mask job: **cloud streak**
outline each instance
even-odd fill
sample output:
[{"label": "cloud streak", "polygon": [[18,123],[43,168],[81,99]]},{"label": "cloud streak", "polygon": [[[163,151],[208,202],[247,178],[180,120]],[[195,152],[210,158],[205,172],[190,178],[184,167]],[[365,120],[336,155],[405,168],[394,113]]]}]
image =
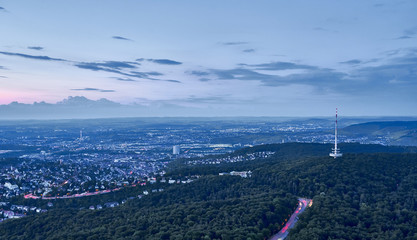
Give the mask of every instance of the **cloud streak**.
[{"label": "cloud streak", "polygon": [[138,80],[134,80],[130,78],[123,78],[117,77],[113,77],[113,79],[115,79],[119,81],[130,82],[135,82]]},{"label": "cloud streak", "polygon": [[[277,62],[251,65],[247,64],[240,64],[238,68],[228,69],[210,69],[209,72],[215,78],[200,78],[199,81],[228,81],[232,80],[245,81],[255,81],[259,82],[261,86],[270,87],[278,87],[295,85],[308,86],[317,94],[322,95],[333,93],[349,96],[364,97],[378,95],[405,96],[415,96],[414,92],[417,90],[417,81],[414,80],[417,75],[417,49],[407,51],[408,53],[400,57],[393,58],[387,63],[382,64],[378,66],[362,66],[362,64],[375,61],[365,61],[354,59],[339,63],[351,65],[358,65],[358,67],[348,72],[343,72],[331,69],[308,65],[286,62]],[[271,73],[259,72],[267,70],[287,70],[289,69],[302,69],[303,71],[282,76]],[[413,99],[417,100],[417,97]]]},{"label": "cloud streak", "polygon": [[24,58],[37,60],[50,61],[59,61],[63,62],[67,61],[67,60],[56,58],[52,58],[48,56],[40,56],[24,54],[20,53],[6,52],[0,51],[0,54],[10,56],[15,56]]},{"label": "cloud streak", "polygon": [[404,29],[403,35],[395,39],[401,40],[414,38],[415,35],[417,35],[417,26],[411,28],[409,28],[405,30]]},{"label": "cloud streak", "polygon": [[206,76],[210,75],[210,73],[205,71],[201,71],[195,70],[196,71],[191,71],[190,74],[197,76]]},{"label": "cloud streak", "polygon": [[239,45],[244,45],[250,43],[248,42],[240,41],[237,41],[233,42],[223,42],[220,44],[228,46]]},{"label": "cloud streak", "polygon": [[357,59],[353,59],[351,60],[346,61],[342,62],[338,62],[342,64],[353,65],[357,65],[362,63],[362,61]]},{"label": "cloud streak", "polygon": [[272,71],[279,70],[285,70],[304,69],[308,69],[312,70],[313,69],[317,69],[317,67],[308,65],[298,64],[290,62],[282,62],[276,61],[278,62],[274,62],[259,64],[249,65],[245,64],[241,64],[241,66],[246,66],[254,68],[256,70],[274,70]]},{"label": "cloud streak", "polygon": [[134,62],[116,61],[106,61],[104,62],[84,62],[75,64],[75,66],[79,67],[80,68],[88,69],[96,71],[111,71],[125,69],[133,69],[137,68],[138,63]]},{"label": "cloud streak", "polygon": [[246,49],[241,52],[247,53],[250,53],[255,52],[255,49]]},{"label": "cloud streak", "polygon": [[45,49],[43,47],[37,46],[29,46],[26,48],[33,50],[38,50],[39,51]]},{"label": "cloud streak", "polygon": [[95,88],[83,88],[81,89],[70,89],[73,91],[89,91],[104,92],[117,92],[114,90],[107,90]]},{"label": "cloud streak", "polygon": [[134,41],[132,40],[131,39],[119,36],[112,36],[113,39],[127,41]]}]

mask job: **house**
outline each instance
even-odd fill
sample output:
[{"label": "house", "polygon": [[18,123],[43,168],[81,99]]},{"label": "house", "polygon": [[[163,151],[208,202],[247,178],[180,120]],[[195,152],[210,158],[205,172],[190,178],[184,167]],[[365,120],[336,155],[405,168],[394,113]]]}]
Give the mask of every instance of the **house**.
[{"label": "house", "polygon": [[15,214],[13,211],[4,211],[3,213],[4,217],[9,218],[13,217]]},{"label": "house", "polygon": [[106,205],[104,206],[108,208],[109,207],[114,207],[119,206],[119,203],[117,202],[110,202],[103,204]]}]

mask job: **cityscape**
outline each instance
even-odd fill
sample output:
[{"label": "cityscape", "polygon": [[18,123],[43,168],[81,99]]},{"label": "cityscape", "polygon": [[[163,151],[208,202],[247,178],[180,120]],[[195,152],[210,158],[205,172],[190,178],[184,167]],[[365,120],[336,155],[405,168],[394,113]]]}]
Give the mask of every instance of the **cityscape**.
[{"label": "cityscape", "polygon": [[[250,119],[246,121],[236,121],[216,119],[199,119],[195,121],[175,118],[173,123],[159,119],[155,124],[155,119],[110,119],[106,120],[98,120],[101,124],[96,125],[97,120],[51,121],[40,121],[36,125],[21,123],[4,122],[0,127],[0,155],[4,158],[11,158],[11,162],[3,162],[0,171],[0,199],[4,219],[21,217],[28,213],[43,212],[53,207],[52,201],[45,209],[38,206],[25,206],[14,204],[20,198],[49,200],[76,198],[92,196],[114,192],[127,187],[144,186],[148,183],[160,182],[167,184],[179,182],[186,183],[193,179],[173,179],[164,177],[166,167],[175,160],[182,159],[185,164],[191,165],[231,163],[271,157],[275,152],[259,152],[235,156],[222,156],[242,148],[263,144],[293,142],[331,143],[334,141],[333,126],[331,120],[303,119],[287,121],[282,119],[270,119],[266,121],[259,119]],[[367,136],[351,137],[341,134],[338,141],[388,145],[389,139],[377,137],[373,139]],[[101,208],[109,204],[94,204],[95,208]],[[365,120],[356,118],[357,123]]]},{"label": "cityscape", "polygon": [[243,0],[179,1],[110,1],[0,0],[0,239],[16,240],[37,239],[137,240],[245,240],[417,239],[417,13],[417,0],[334,1],[330,0],[264,1]]}]

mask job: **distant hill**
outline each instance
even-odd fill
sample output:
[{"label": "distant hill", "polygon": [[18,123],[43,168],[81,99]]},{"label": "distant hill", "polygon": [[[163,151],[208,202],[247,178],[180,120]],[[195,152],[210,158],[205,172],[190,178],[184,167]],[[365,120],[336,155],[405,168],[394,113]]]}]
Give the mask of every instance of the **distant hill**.
[{"label": "distant hill", "polygon": [[344,135],[351,136],[366,136],[370,138],[385,138],[389,139],[390,145],[410,145],[417,146],[417,121],[385,121],[383,122],[370,122],[358,124],[351,125],[342,129],[341,129],[340,133]]}]

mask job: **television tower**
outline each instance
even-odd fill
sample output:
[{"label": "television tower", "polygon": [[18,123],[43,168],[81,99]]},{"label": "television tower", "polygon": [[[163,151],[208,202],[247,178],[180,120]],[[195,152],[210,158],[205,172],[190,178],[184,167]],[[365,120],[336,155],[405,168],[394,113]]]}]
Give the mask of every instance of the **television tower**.
[{"label": "television tower", "polygon": [[342,153],[340,153],[340,149],[338,149],[337,144],[337,109],[336,107],[336,112],[335,129],[335,139],[334,143],[335,145],[333,149],[332,147],[332,151],[329,155],[329,156],[334,158],[335,160],[338,157],[342,157]]}]

